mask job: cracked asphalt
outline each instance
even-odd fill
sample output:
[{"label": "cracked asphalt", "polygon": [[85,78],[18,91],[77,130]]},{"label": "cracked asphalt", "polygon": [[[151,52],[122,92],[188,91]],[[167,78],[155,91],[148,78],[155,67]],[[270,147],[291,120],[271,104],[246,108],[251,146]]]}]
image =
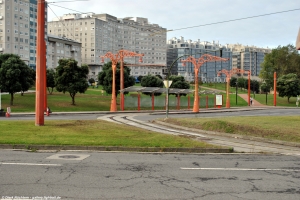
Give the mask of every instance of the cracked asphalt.
[{"label": "cracked asphalt", "polygon": [[[131,153],[74,151],[52,152],[41,152],[33,153],[24,151],[0,150],[0,197],[11,196],[22,196],[26,197],[45,196],[59,197],[63,199],[129,199],[133,200],[148,199],[202,199],[206,200],[225,199],[264,199],[268,200],[299,199],[300,193],[300,157],[283,155],[267,154],[191,154],[169,153]],[[71,158],[77,155],[90,155],[81,160],[65,159],[49,159],[49,157],[58,154],[67,155]]]}]

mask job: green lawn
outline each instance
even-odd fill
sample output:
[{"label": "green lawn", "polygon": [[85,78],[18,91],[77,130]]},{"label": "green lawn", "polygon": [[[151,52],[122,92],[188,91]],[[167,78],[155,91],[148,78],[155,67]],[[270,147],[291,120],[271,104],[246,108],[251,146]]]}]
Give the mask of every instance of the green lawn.
[{"label": "green lawn", "polygon": [[[296,97],[292,97],[290,98],[290,102],[287,101],[287,97],[282,98],[277,95],[276,100],[276,102],[277,106],[281,106],[296,107]],[[266,105],[266,95],[264,94],[255,94],[255,100],[259,101],[262,104]],[[267,105],[272,106],[274,105],[274,95],[272,94],[268,94],[267,97]]]},{"label": "green lawn", "polygon": [[33,121],[0,121],[0,144],[14,144],[37,145],[72,145],[95,146],[113,146],[136,147],[190,147],[209,148],[217,147],[205,143],[184,137],[162,134],[149,131],[130,126],[126,126],[99,120],[95,120],[53,121],[46,121],[45,126],[35,126]]},{"label": "green lawn", "polygon": [[229,133],[236,134],[252,136],[285,141],[291,142],[295,142],[300,143],[300,117],[298,116],[259,116],[252,117],[234,117],[212,118],[168,118],[165,122],[177,125],[182,126],[199,129]]}]

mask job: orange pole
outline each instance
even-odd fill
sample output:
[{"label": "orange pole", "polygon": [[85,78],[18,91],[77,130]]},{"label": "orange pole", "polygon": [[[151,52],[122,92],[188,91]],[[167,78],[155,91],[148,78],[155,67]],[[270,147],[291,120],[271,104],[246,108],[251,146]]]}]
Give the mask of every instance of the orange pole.
[{"label": "orange pole", "polygon": [[195,66],[195,88],[194,101],[193,112],[199,112],[199,103],[198,88],[198,67],[197,69],[195,65],[194,68]]},{"label": "orange pole", "polygon": [[117,110],[116,94],[116,88],[115,90],[116,82],[116,63],[113,63],[112,66],[113,75],[112,86],[112,93],[111,106],[110,111],[112,112],[116,112]]},{"label": "orange pole", "polygon": [[[120,62],[120,90],[124,89],[124,67],[123,56]],[[120,107],[123,112],[124,109],[124,95],[123,91],[120,95]]]},{"label": "orange pole", "polygon": [[44,124],[44,119],[45,89],[46,88],[45,83],[45,69],[46,57],[45,34],[45,0],[38,0],[38,6],[37,11],[38,9],[37,18],[37,37],[36,52],[37,50],[36,57],[36,94],[35,115],[35,125],[38,126],[43,126]]},{"label": "orange pole", "polygon": [[230,108],[230,101],[229,94],[229,90],[230,84],[229,86],[230,78],[229,76],[226,77],[227,83],[227,88],[226,95],[227,93],[226,102],[226,108]]},{"label": "orange pole", "polygon": [[250,106],[250,82],[251,84],[250,79],[250,73],[251,73],[249,70],[248,75],[248,106]]},{"label": "orange pole", "polygon": [[152,110],[154,110],[154,93],[152,93]]},{"label": "orange pole", "polygon": [[277,87],[276,89],[277,85],[277,74],[278,73],[274,72],[274,106],[276,106],[276,102],[277,104],[276,100],[277,94],[276,96],[277,90],[276,92]]}]

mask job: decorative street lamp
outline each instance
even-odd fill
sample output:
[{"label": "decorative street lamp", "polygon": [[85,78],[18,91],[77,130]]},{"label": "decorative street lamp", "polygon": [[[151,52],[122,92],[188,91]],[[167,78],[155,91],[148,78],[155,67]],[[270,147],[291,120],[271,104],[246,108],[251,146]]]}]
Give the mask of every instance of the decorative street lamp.
[{"label": "decorative street lamp", "polygon": [[197,59],[192,56],[189,57],[185,60],[181,60],[181,61],[185,67],[187,62],[191,62],[194,66],[195,76],[195,88],[194,101],[193,112],[199,112],[199,104],[198,87],[198,76],[199,70],[202,65],[207,62],[220,61],[227,61],[230,59],[226,58],[222,58],[217,56],[213,56],[208,54],[204,54],[199,58]]},{"label": "decorative street lamp", "polygon": [[[226,108],[230,108],[230,104],[229,91],[229,87],[230,87],[229,83],[232,75],[235,74],[239,74],[247,72],[244,70],[239,69],[235,68],[234,69],[227,71],[229,70],[223,69],[218,72],[218,77],[222,73],[226,75],[227,88],[226,93]],[[248,71],[248,105],[250,105],[250,71]],[[237,96],[236,97],[236,102],[237,100]],[[237,95],[237,93],[235,94]]]},{"label": "decorative street lamp", "polygon": [[[117,64],[120,60],[121,67],[120,65],[120,88],[121,90],[124,89],[124,57],[140,57],[140,60],[138,61],[142,62],[142,56],[143,58],[144,54],[137,54],[137,53],[125,50],[119,50],[117,54],[114,54],[110,52],[108,52],[103,56],[99,56],[101,57],[103,63],[105,58],[109,58],[112,62],[113,79],[112,82],[112,95],[110,111],[113,112],[117,111],[116,92],[115,85],[116,87],[116,78],[115,76],[116,72]],[[120,99],[121,110],[124,110],[124,95],[125,94],[121,93],[121,101]]]}]

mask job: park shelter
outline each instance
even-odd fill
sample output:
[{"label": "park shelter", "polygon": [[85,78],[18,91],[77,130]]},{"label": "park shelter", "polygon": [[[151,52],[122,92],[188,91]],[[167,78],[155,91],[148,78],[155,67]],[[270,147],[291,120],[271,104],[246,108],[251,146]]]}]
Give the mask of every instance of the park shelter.
[{"label": "park shelter", "polygon": [[[130,94],[125,96],[125,108],[137,108],[138,111],[142,108],[140,107],[152,109],[157,108],[165,109],[166,104],[166,100],[165,96],[159,96],[156,94],[166,94],[166,88],[152,87],[146,87],[132,86],[119,91],[121,92],[127,92]],[[182,108],[186,109],[190,109],[193,105],[194,99],[194,90],[188,89],[169,88],[169,106],[178,109],[178,110]],[[207,96],[204,98],[200,98],[200,107],[204,107],[208,108],[211,107],[215,107],[215,99]],[[199,94],[215,94],[214,91],[206,90],[199,92]],[[150,95],[140,95],[144,93],[148,93]]]}]

